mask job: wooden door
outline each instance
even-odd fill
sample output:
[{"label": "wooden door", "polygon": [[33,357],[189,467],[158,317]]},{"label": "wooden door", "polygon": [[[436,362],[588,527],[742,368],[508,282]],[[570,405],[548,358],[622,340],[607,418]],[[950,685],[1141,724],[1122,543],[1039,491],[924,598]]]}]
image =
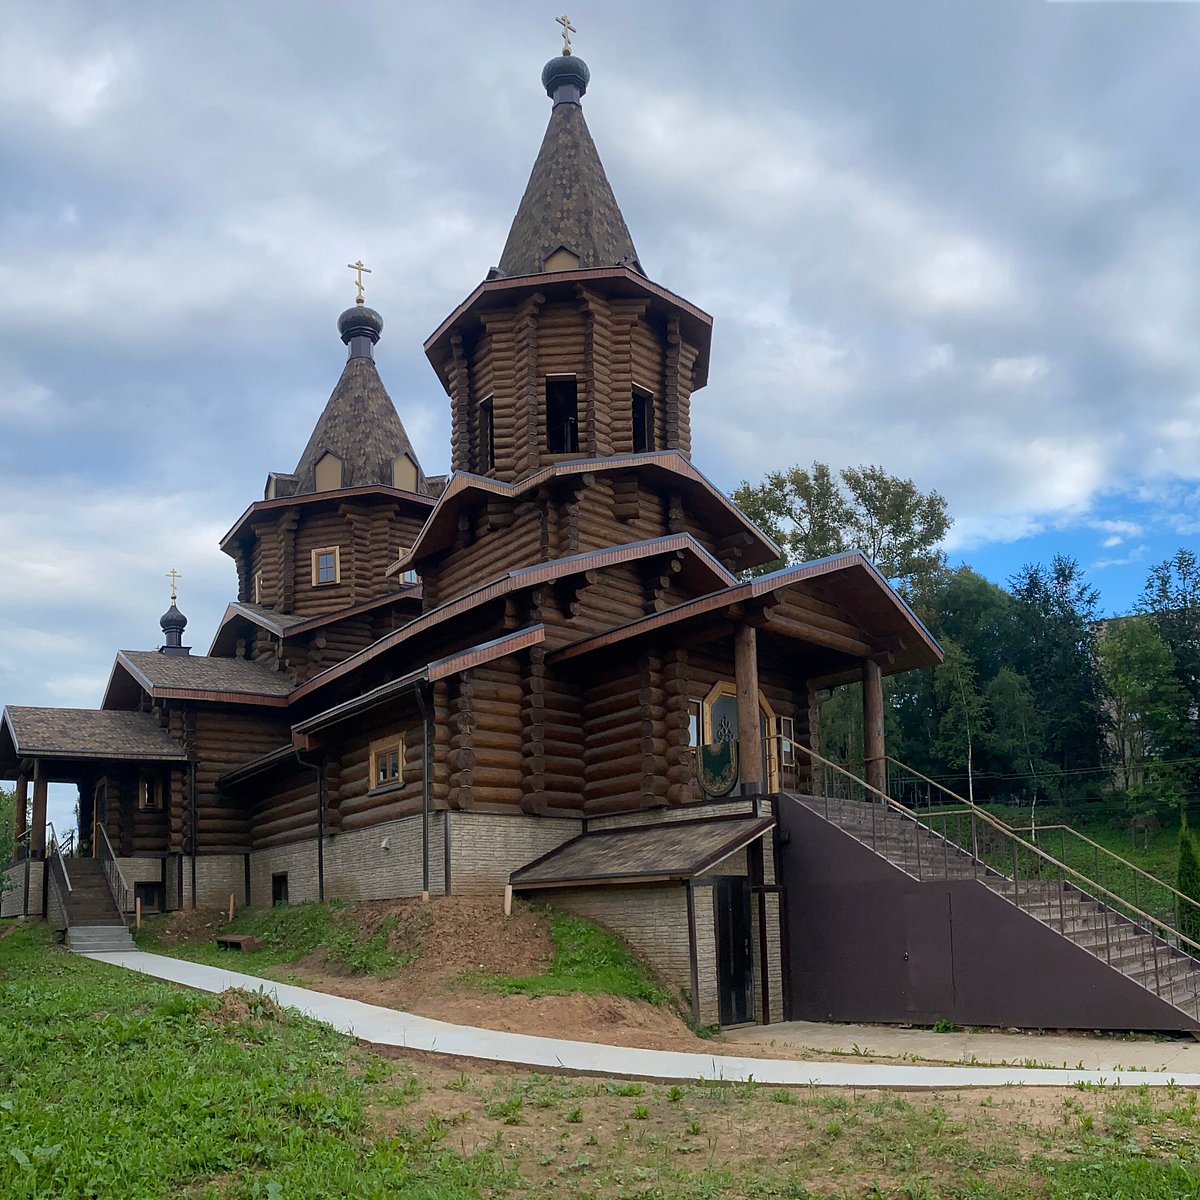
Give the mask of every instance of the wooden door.
[{"label": "wooden door", "polygon": [[749,880],[743,876],[719,877],[714,886],[716,913],[717,973],[720,1023],[723,1027],[753,1021],[753,970],[751,942],[751,910]]}]

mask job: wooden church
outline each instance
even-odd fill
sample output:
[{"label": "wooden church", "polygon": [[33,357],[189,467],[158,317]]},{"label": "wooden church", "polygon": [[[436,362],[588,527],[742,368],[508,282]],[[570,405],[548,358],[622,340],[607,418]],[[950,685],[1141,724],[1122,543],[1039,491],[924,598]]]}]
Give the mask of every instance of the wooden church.
[{"label": "wooden church", "polygon": [[[811,940],[803,905],[824,907],[835,924],[875,911],[888,928],[887,889],[842,904],[799,853],[822,842],[804,821],[829,822],[782,793],[811,794],[816,693],[839,682],[862,680],[870,785],[884,788],[882,675],[940,662],[939,646],[867,559],[853,552],[749,578],[779,551],[691,461],[691,398],[708,380],[711,316],[647,275],[583,117],[588,66],[566,48],[541,74],[552,105],[547,129],[498,263],[424,343],[453,415],[450,476],[426,476],[373,359],[384,320],[360,299],[337,322],[348,360],[293,472],[274,472],[220,543],[236,565],[237,589],[207,655],[184,647],[185,620],[171,598],[161,649],[118,652],[99,710],[6,707],[0,727],[0,775],[33,801],[30,827],[17,803],[19,862],[9,870],[3,912],[47,912],[86,946],[88,878],[101,871],[121,907],[247,904],[473,893],[526,896],[597,919],[623,935],[691,1004],[698,1022],[726,1024],[813,1014],[888,1020],[862,976],[884,969],[865,956],[850,966]],[[51,780],[79,786],[81,857],[62,858],[46,843],[46,787]],[[903,1000],[901,1018],[920,1019],[923,1007]]]}]

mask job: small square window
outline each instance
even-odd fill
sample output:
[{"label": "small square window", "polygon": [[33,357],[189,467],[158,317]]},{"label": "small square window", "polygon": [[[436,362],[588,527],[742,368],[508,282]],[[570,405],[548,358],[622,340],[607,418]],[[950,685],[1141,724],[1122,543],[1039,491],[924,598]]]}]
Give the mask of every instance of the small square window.
[{"label": "small square window", "polygon": [[338,547],[324,547],[313,550],[312,555],[312,586],[326,586],[340,583],[340,552]]},{"label": "small square window", "polygon": [[371,767],[370,784],[371,788],[380,788],[393,786],[402,782],[404,762],[404,744],[402,736],[394,736],[372,743],[371,750]]}]

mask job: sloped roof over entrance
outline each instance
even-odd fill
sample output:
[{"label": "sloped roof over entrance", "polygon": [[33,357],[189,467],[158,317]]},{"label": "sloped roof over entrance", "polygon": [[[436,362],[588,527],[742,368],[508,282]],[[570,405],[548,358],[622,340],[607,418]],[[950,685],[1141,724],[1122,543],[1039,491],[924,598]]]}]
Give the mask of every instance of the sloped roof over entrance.
[{"label": "sloped roof over entrance", "polygon": [[153,651],[119,651],[103,701],[103,707],[120,708],[137,701],[142,689],[156,699],[203,699],[284,707],[294,684],[286,674],[244,659],[191,655],[169,656]]},{"label": "sloped roof over entrance", "polygon": [[512,873],[509,880],[515,889],[535,889],[576,886],[611,886],[629,882],[671,881],[693,878],[763,835],[775,824],[772,817],[729,818],[719,817],[585,833]]},{"label": "sloped roof over entrance", "polygon": [[143,712],[9,706],[5,708],[0,726],[0,768],[14,765],[18,760],[30,758],[77,759],[104,759],[143,762],[186,761],[186,754],[151,715]]}]

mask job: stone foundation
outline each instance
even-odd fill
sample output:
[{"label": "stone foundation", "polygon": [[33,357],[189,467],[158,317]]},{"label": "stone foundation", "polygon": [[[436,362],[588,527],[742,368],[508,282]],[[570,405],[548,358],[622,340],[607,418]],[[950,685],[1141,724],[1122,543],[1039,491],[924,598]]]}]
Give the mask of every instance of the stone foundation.
[{"label": "stone foundation", "polygon": [[[42,914],[42,897],[43,863],[39,861],[29,861],[16,864],[6,869],[0,882],[0,917],[10,917]],[[28,878],[28,889],[25,883]]]}]

